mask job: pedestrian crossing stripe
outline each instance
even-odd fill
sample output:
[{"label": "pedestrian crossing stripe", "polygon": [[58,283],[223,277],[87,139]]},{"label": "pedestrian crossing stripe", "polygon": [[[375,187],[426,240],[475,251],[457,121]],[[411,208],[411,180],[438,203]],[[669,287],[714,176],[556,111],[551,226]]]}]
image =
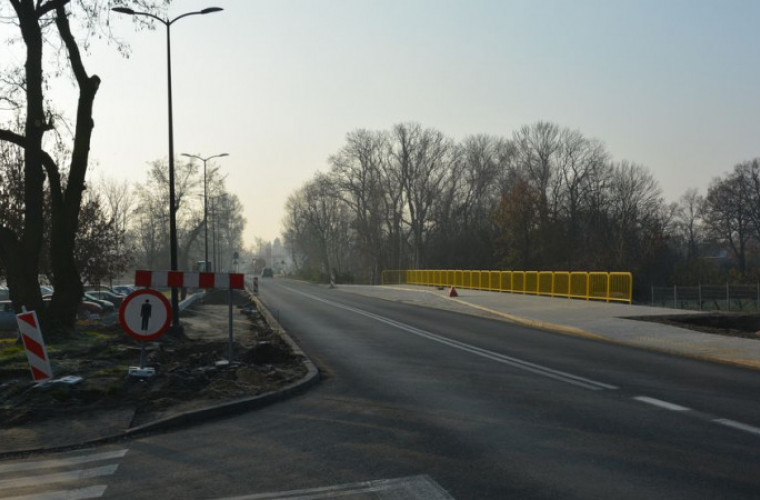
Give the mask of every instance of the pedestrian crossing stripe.
[{"label": "pedestrian crossing stripe", "polygon": [[[68,500],[82,500],[98,498],[104,494],[107,488],[106,484],[95,484],[83,485],[82,482],[90,482],[113,475],[118,470],[119,464],[96,465],[96,463],[123,458],[129,449],[119,449],[119,450],[96,452],[66,456],[59,456],[42,460],[20,461],[0,464],[0,498],[7,500],[58,500],[64,498]],[[68,484],[76,484],[77,488],[61,489]],[[87,468],[88,463],[96,466]]]}]

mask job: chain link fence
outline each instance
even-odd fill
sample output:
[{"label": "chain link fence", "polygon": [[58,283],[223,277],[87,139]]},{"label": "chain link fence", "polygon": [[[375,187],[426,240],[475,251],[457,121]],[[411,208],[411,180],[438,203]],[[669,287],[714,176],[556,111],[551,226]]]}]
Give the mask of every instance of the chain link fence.
[{"label": "chain link fence", "polygon": [[760,283],[753,285],[726,284],[722,285],[703,285],[693,286],[651,287],[651,306],[691,310],[747,312],[760,312]]}]

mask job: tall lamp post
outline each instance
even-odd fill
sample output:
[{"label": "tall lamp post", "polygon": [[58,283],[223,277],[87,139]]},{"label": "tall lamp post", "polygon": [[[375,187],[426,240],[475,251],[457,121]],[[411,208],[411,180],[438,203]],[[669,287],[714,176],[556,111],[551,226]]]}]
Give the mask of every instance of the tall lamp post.
[{"label": "tall lamp post", "polygon": [[[169,148],[169,180],[170,248],[171,270],[178,271],[178,264],[176,216],[174,161],[173,128],[172,95],[171,64],[171,25],[178,20],[188,16],[206,14],[217,12],[224,9],[217,7],[210,7],[199,11],[189,12],[178,16],[173,19],[163,19],[153,14],[145,12],[138,12],[126,7],[114,7],[111,11],[134,16],[144,16],[152,18],[165,25],[167,36],[167,71],[168,93],[168,126]],[[172,320],[171,330],[175,333],[182,333],[182,327],[179,320],[179,289],[173,286],[171,290]]]},{"label": "tall lamp post", "polygon": [[212,159],[229,156],[228,153],[223,153],[203,158],[199,156],[185,153],[182,153],[182,156],[197,159],[203,162],[204,197],[204,214],[203,218],[204,222],[204,248],[205,252],[204,257],[204,271],[208,272],[209,255],[208,254],[208,221],[207,223],[208,209],[207,182],[207,162]]}]

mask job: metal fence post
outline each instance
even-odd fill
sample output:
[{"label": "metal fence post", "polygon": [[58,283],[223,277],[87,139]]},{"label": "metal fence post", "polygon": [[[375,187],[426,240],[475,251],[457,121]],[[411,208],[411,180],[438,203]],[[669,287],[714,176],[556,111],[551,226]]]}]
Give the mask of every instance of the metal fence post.
[{"label": "metal fence post", "polygon": [[730,284],[731,283],[727,282],[726,287],[726,291],[727,307],[727,311],[729,311],[731,310],[730,303]]},{"label": "metal fence post", "polygon": [[702,299],[702,294],[701,283],[702,282],[698,283],[698,307],[699,311],[702,311],[703,310]]}]

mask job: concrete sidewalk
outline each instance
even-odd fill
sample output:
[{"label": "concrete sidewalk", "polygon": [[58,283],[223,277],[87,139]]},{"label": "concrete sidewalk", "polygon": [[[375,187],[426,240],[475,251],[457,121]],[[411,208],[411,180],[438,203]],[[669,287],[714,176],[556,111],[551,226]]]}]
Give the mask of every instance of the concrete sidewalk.
[{"label": "concrete sidewalk", "polygon": [[337,288],[342,291],[425,306],[502,318],[516,323],[566,334],[577,335],[647,349],[754,369],[760,369],[760,340],[749,339],[704,333],[654,322],[629,319],[636,317],[693,313],[689,311],[618,303],[612,303],[463,289],[457,289],[458,297],[450,299],[448,289],[407,285],[379,286],[341,285]]}]

